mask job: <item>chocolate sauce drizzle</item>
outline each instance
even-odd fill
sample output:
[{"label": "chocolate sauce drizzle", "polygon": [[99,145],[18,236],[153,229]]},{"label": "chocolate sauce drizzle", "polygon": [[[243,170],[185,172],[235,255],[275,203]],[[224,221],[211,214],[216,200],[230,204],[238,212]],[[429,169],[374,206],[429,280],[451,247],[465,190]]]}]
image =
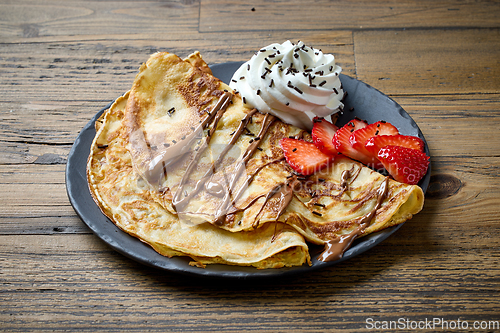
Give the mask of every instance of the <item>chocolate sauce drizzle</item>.
[{"label": "chocolate sauce drizzle", "polygon": [[[271,125],[276,118],[270,114],[266,114],[263,121],[262,126],[257,136],[252,138],[249,145],[245,151],[235,163],[232,172],[226,175],[226,185],[211,181],[211,177],[222,163],[224,158],[245,131],[248,125],[252,120],[252,116],[259,111],[254,109],[247,113],[241,121],[238,127],[233,133],[230,141],[202,177],[196,183],[193,189],[188,192],[186,188],[188,181],[202,154],[207,148],[219,121],[227,108],[229,98],[226,93],[212,111],[213,123],[206,137],[203,146],[196,153],[189,163],[179,185],[172,199],[172,203],[177,212],[183,212],[193,197],[204,189],[209,193],[217,197],[221,198],[215,211],[213,222],[217,225],[223,225],[229,213],[234,214],[237,210],[234,209],[234,205],[245,189],[245,185],[250,183],[260,168],[253,174],[247,176],[244,183],[236,193],[235,193],[238,182],[246,170],[247,163],[254,154]],[[204,128],[212,118],[205,118],[203,126]]]},{"label": "chocolate sauce drizzle", "polygon": [[[161,176],[166,174],[166,168],[178,161],[182,157],[191,151],[193,145],[196,141],[201,140],[203,130],[214,120],[214,126],[209,130],[208,134],[204,139],[205,141],[199,147],[195,156],[199,157],[206,148],[214,131],[215,131],[216,125],[222,116],[225,110],[230,105],[232,93],[225,92],[219,99],[213,109],[203,121],[188,135],[180,142],[174,142],[174,144],[169,146],[151,160],[146,168],[144,176],[148,180],[150,184],[155,184],[161,180]],[[191,164],[188,168],[187,173],[191,172],[190,168],[195,167]],[[136,138],[135,142],[140,144]]]},{"label": "chocolate sauce drizzle", "polygon": [[[223,158],[232,147],[245,128],[253,114],[258,111],[255,109],[250,112],[251,113],[246,114],[232,138],[230,142],[220,154],[216,161],[213,162],[211,166],[196,184],[194,189],[189,192],[187,196],[182,197],[186,184],[197,162],[203,153],[208,147],[208,143],[209,143],[217,126],[218,122],[226,109],[220,108],[217,112],[213,125],[205,139],[205,144],[202,149],[198,150],[195,156],[188,165],[186,171],[174,196],[172,202],[177,211],[181,211],[188,203],[190,199],[194,197],[207,183],[210,177],[216,170],[217,166],[221,163]],[[220,191],[221,184],[217,187]],[[210,185],[208,186],[212,187],[215,185]]]},{"label": "chocolate sauce drizzle", "polygon": [[348,170],[344,170],[341,174],[340,184],[341,190],[339,194],[338,193],[339,198],[348,188],[348,180],[351,180],[351,184],[358,176],[361,170],[361,166],[357,169],[355,174],[353,174],[354,165]]},{"label": "chocolate sauce drizzle", "polygon": [[369,226],[371,221],[380,207],[388,192],[388,177],[386,177],[377,191],[377,200],[376,204],[372,210],[358,220],[358,227],[348,234],[332,240],[326,241],[325,245],[325,249],[318,258],[318,260],[326,262],[340,259],[346,250],[351,246],[353,241],[364,233],[365,229]]},{"label": "chocolate sauce drizzle", "polygon": [[[246,170],[246,165],[257,149],[276,117],[270,114],[265,115],[261,128],[257,136],[253,137],[245,151],[235,163],[233,170],[225,176],[226,184],[222,184],[212,181],[211,177],[222,163],[224,158],[245,131],[253,116],[258,110],[254,109],[247,113],[241,121],[237,129],[232,134],[231,140],[206,172],[196,183],[193,189],[188,192],[186,188],[189,179],[201,156],[205,152],[221,118],[231,102],[232,94],[225,92],[205,119],[181,142],[168,146],[165,150],[150,161],[145,176],[150,183],[167,176],[166,171],[167,167],[189,152],[195,141],[199,140],[201,144],[199,144],[187,167],[179,185],[173,196],[172,202],[173,206],[178,213],[184,211],[190,200],[203,189],[220,200],[214,215],[213,222],[217,225],[224,225],[227,216],[245,210],[261,198],[265,198],[263,203],[255,217],[253,227],[258,227],[261,213],[270,201],[277,205],[274,211],[276,212],[275,221],[280,217],[293,199],[294,188],[300,179],[295,173],[288,177],[286,181],[278,184],[269,192],[253,198],[245,207],[239,208],[235,207],[236,202],[260,170],[270,164],[281,162],[284,158],[271,161],[260,166],[253,173],[248,174],[237,192],[235,193],[237,184]],[[357,221],[358,226],[350,233],[332,240],[326,241],[324,250],[317,259],[321,261],[332,261],[340,259],[356,238],[363,234],[380,207],[387,194],[388,188],[388,178],[386,177],[377,191],[377,202],[372,210]],[[344,170],[341,175],[340,184],[341,190],[337,196],[341,196],[348,188],[348,181],[354,181],[360,173],[360,167],[353,174],[353,167],[349,170]],[[201,140],[201,133],[212,123],[206,136]]]},{"label": "chocolate sauce drizzle", "polygon": [[275,218],[276,222],[283,212],[287,207],[291,201],[293,197],[293,189],[297,181],[297,176],[289,177],[285,183],[277,184],[265,197],[264,203],[257,214],[253,225],[254,227],[258,226],[260,220],[258,219],[264,208],[269,201],[276,198],[278,203],[277,213]]}]

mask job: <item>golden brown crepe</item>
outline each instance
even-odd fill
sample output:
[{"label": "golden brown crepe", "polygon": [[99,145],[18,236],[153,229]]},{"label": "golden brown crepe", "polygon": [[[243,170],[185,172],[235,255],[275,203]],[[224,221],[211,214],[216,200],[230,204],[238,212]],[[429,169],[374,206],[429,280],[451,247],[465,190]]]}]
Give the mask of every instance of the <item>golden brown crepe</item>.
[{"label": "golden brown crepe", "polygon": [[[338,157],[327,169],[308,177],[296,175],[285,160],[278,143],[281,138],[292,136],[310,140],[310,134],[275,118],[244,107],[240,97],[212,74],[197,52],[184,60],[170,53],[155,53],[140,69],[129,94],[118,100],[104,118],[104,125],[97,134],[89,161],[89,183],[96,199],[106,214],[124,230],[138,237],[166,255],[188,255],[201,263],[220,262],[261,267],[271,263],[271,267],[299,265],[310,260],[302,236],[312,243],[341,247],[340,255],[354,238],[406,221],[423,208],[423,193],[420,187],[398,183],[350,159]],[[241,252],[236,256],[224,247],[213,248],[220,236]],[[196,232],[204,234],[199,241]],[[252,250],[250,244],[257,239]],[[104,150],[97,147],[107,145]]]},{"label": "golden brown crepe", "polygon": [[292,228],[281,223],[269,224],[264,228],[254,231],[233,233],[223,230],[208,223],[193,226],[182,224],[179,219],[153,200],[148,185],[132,167],[130,153],[125,149],[127,139],[122,121],[128,93],[115,102],[96,123],[97,134],[93,142],[88,163],[88,179],[91,193],[101,209],[118,227],[148,244],[161,254],[169,257],[176,256],[189,256],[194,260],[194,264],[201,266],[212,263],[221,263],[234,265],[251,266],[259,268],[276,268],[301,265],[310,261],[307,245],[301,235]]}]

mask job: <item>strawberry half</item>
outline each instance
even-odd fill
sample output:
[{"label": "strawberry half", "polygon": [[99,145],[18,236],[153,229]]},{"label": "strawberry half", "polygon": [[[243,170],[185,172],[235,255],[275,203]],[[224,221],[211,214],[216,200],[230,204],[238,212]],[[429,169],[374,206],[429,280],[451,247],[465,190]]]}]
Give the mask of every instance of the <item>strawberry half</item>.
[{"label": "strawberry half", "polygon": [[362,157],[352,146],[349,141],[349,139],[352,133],[357,130],[368,126],[367,122],[361,119],[355,118],[347,123],[336,132],[332,140],[337,152],[341,153],[356,160]]},{"label": "strawberry half", "polygon": [[339,128],[325,119],[316,117],[313,120],[312,138],[315,145],[319,149],[326,154],[333,155],[337,154],[337,151],[333,142],[332,141],[334,135]]},{"label": "strawberry half", "polygon": [[379,135],[373,137],[369,139],[365,142],[365,147],[372,155],[377,156],[380,149],[388,145],[391,145],[404,147],[418,150],[424,153],[424,144],[423,140],[419,138],[414,136],[398,135]]},{"label": "strawberry half", "polygon": [[418,150],[399,146],[388,145],[380,149],[378,153],[378,158],[385,168],[394,179],[401,182],[413,185],[417,183],[423,178],[427,171],[429,163],[429,157],[424,153]]},{"label": "strawberry half", "polygon": [[366,149],[365,144],[369,139],[375,136],[382,135],[398,135],[399,133],[396,127],[389,123],[384,121],[380,121],[370,124],[363,128],[357,130],[352,133],[349,139],[350,144],[357,152],[358,156],[358,160],[367,165],[376,169],[383,167],[379,162],[376,154],[372,154],[371,152]]},{"label": "strawberry half", "polygon": [[334,159],[334,156],[328,155],[324,153],[316,147],[314,143],[296,139],[288,138],[282,138],[279,143],[284,153],[286,160],[293,170],[303,175],[310,175],[318,171],[327,165]]}]

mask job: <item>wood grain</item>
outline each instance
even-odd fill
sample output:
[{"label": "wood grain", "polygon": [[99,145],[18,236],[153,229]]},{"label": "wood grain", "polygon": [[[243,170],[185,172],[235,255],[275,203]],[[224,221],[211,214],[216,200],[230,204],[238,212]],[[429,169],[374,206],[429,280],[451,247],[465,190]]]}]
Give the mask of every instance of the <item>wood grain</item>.
[{"label": "wood grain", "polygon": [[[165,273],[140,266],[113,252],[91,235],[62,235],[55,240],[53,236],[22,236],[26,244],[19,243],[19,237],[1,237],[1,250],[7,260],[3,265],[3,276],[9,280],[8,288],[0,297],[13,305],[1,313],[4,328],[58,328],[63,323],[67,329],[115,329],[122,326],[132,329],[206,330],[212,329],[273,331],[282,326],[292,330],[362,329],[367,317],[398,320],[401,316],[415,320],[432,316],[437,308],[443,318],[456,320],[457,313],[464,320],[490,318],[498,311],[498,304],[490,299],[491,293],[496,293],[498,268],[485,268],[490,265],[494,267],[495,259],[482,249],[456,249],[437,259],[433,254],[440,246],[429,246],[429,242],[416,246],[421,237],[404,246],[397,242],[397,235],[370,252],[351,261],[323,271],[280,281],[255,283],[207,281]],[[19,267],[23,267],[26,274],[20,274]],[[421,245],[428,245],[429,249],[423,250]],[[468,302],[471,297],[477,302]],[[444,269],[447,277],[442,276]]]},{"label": "wood grain", "polygon": [[3,1],[0,8],[2,27],[0,35],[3,38],[14,38],[21,37],[34,39],[44,36],[71,36],[86,35],[101,36],[105,34],[124,34],[147,33],[162,38],[176,32],[196,31],[198,27],[198,20],[199,6],[197,1],[107,1],[65,1],[49,0],[41,4],[37,1],[17,0],[19,1]]},{"label": "wood grain", "polygon": [[[467,30],[445,30],[377,31],[355,32],[354,37],[356,53],[356,72],[359,79],[389,94],[409,94],[490,93],[500,93],[500,63],[498,55],[500,54],[500,29],[469,29]],[[406,85],[400,85],[404,81]]]},{"label": "wood grain", "polygon": [[[369,331],[365,320],[422,320],[435,318],[500,323],[499,219],[500,117],[500,6],[498,1],[427,0],[423,1],[278,1],[178,0],[153,1],[0,0],[0,229],[0,331],[217,331],[232,332],[251,331],[284,332]],[[138,69],[151,53],[164,50],[184,57],[198,49],[209,64],[247,60],[262,46],[286,40],[301,40],[328,53],[334,53],[345,74],[360,79],[393,98],[415,119],[430,146],[432,175],[423,211],[381,244],[348,261],[323,270],[283,279],[255,281],[223,281],[183,276],[144,266],[112,250],[77,217],[67,197],[65,185],[66,158],[78,133],[96,112],[129,89]],[[500,331],[500,326],[480,331]]]},{"label": "wood grain", "polygon": [[309,2],[305,7],[301,0],[287,1],[252,1],[202,0],[201,4],[200,17],[200,31],[209,32],[267,30],[290,30],[290,28],[303,30],[360,29],[427,28],[452,27],[498,27],[498,16],[500,12],[500,8],[497,1],[483,1],[471,2],[438,0],[414,1],[397,1],[393,2],[381,1],[319,1]]}]

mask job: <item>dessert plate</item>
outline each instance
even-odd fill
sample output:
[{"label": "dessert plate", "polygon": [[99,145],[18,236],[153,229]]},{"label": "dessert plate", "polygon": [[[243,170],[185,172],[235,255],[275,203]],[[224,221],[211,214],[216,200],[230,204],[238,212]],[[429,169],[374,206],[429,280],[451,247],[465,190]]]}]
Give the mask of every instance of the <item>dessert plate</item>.
[{"label": "dessert plate", "polygon": [[[320,247],[310,246],[312,260],[312,266],[305,266],[288,268],[259,270],[251,267],[246,267],[223,265],[209,265],[204,269],[188,265],[191,259],[186,257],[178,257],[168,258],[157,253],[149,246],[119,229],[103,214],[93,200],[87,185],[86,166],[91,144],[95,135],[94,121],[112,104],[110,103],[98,112],[81,131],[76,139],[68,156],[66,168],[66,186],[69,199],[74,209],[81,219],[92,231],[96,235],[115,250],[124,255],[140,263],[166,271],[194,276],[218,278],[245,279],[275,278],[310,272],[334,265],[367,251],[381,242],[397,231],[402,225],[395,226],[361,238],[354,242],[341,259],[331,262],[323,262],[316,259],[322,250]],[[342,74],[340,78],[345,90],[348,94],[345,100],[345,112],[340,117],[337,124],[341,126],[353,118],[358,117],[366,120],[370,123],[380,120],[385,120],[390,122],[398,128],[401,134],[417,136],[425,141],[423,135],[415,122],[396,102],[372,87],[362,82]],[[211,66],[214,75],[228,84],[233,74],[243,62],[230,62]],[[425,193],[430,179],[430,164],[427,173],[419,184]],[[429,151],[426,142],[425,150],[429,157]]]}]

